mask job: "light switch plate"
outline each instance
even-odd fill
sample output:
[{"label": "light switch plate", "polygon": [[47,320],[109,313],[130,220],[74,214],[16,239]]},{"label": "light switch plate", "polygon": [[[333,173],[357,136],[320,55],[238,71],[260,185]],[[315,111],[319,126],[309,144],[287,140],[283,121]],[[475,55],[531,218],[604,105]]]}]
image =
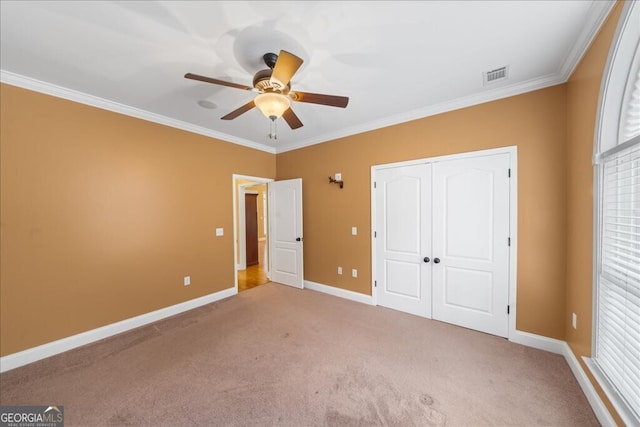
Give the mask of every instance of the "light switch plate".
[{"label": "light switch plate", "polygon": [[216,236],[222,236],[224,235],[224,231],[223,228],[216,228]]},{"label": "light switch plate", "polygon": [[184,282],[184,286],[189,286],[190,284],[190,276],[185,276],[184,279],[183,284]]},{"label": "light switch plate", "polygon": [[357,235],[357,227],[352,227],[352,229],[351,233],[353,236]]},{"label": "light switch plate", "polygon": [[341,173],[335,173],[335,180],[339,181],[343,180],[342,179]]}]

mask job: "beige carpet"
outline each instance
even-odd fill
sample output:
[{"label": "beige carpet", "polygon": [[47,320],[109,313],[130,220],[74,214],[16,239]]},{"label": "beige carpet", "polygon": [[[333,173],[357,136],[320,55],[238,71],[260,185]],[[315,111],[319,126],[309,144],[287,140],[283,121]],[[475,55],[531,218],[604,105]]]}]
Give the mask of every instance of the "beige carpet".
[{"label": "beige carpet", "polygon": [[0,375],[0,405],[64,405],[66,426],[134,425],[141,426],[531,426],[587,426],[599,424],[562,356],[521,346],[496,337],[382,308],[369,306],[312,291],[269,283],[217,303]]}]

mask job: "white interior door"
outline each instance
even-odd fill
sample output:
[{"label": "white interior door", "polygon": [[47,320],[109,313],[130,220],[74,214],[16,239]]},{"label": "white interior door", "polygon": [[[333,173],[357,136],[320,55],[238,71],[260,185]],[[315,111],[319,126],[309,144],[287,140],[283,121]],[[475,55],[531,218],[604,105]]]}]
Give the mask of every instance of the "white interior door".
[{"label": "white interior door", "polygon": [[302,209],[302,179],[292,179],[288,180],[271,182],[268,185],[269,202],[268,203],[270,223],[269,243],[271,258],[271,265],[270,272],[272,281],[299,288],[303,288],[303,274]]},{"label": "white interior door", "polygon": [[438,264],[433,264],[433,318],[443,321],[504,337],[508,337],[509,253],[510,222],[509,213],[509,176],[510,156],[506,153],[438,162],[433,164],[433,261],[439,260]]},{"label": "white interior door", "polygon": [[431,292],[430,285],[431,263],[423,261],[430,256],[430,227],[431,223],[429,202],[431,197],[430,180],[430,165],[419,164],[378,170],[375,175],[375,185],[376,216],[375,220],[376,270],[376,285],[375,294],[377,304],[410,313],[426,317],[431,317]]}]

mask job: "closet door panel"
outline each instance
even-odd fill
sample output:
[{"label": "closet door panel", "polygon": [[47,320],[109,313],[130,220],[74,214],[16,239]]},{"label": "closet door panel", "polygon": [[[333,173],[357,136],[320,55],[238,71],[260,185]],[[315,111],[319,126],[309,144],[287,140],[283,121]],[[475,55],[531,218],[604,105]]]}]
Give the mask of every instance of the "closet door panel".
[{"label": "closet door panel", "polygon": [[379,305],[426,317],[431,317],[430,263],[424,263],[424,256],[430,256],[430,165],[417,165],[397,167],[381,170],[376,173],[376,265],[377,277],[376,298]]},{"label": "closet door panel", "polygon": [[508,335],[509,253],[509,154],[498,154],[440,162],[433,164],[433,256],[439,260],[433,270],[433,318],[443,321],[504,337]]}]

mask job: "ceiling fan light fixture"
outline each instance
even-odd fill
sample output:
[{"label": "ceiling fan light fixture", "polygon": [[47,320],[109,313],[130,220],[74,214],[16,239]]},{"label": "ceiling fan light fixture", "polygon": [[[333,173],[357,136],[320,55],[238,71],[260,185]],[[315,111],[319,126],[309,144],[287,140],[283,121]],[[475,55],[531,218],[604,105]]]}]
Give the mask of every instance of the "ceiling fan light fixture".
[{"label": "ceiling fan light fixture", "polygon": [[254,100],[255,104],[264,115],[272,120],[282,117],[284,113],[290,106],[290,100],[287,96],[273,92],[268,92],[258,95]]}]

